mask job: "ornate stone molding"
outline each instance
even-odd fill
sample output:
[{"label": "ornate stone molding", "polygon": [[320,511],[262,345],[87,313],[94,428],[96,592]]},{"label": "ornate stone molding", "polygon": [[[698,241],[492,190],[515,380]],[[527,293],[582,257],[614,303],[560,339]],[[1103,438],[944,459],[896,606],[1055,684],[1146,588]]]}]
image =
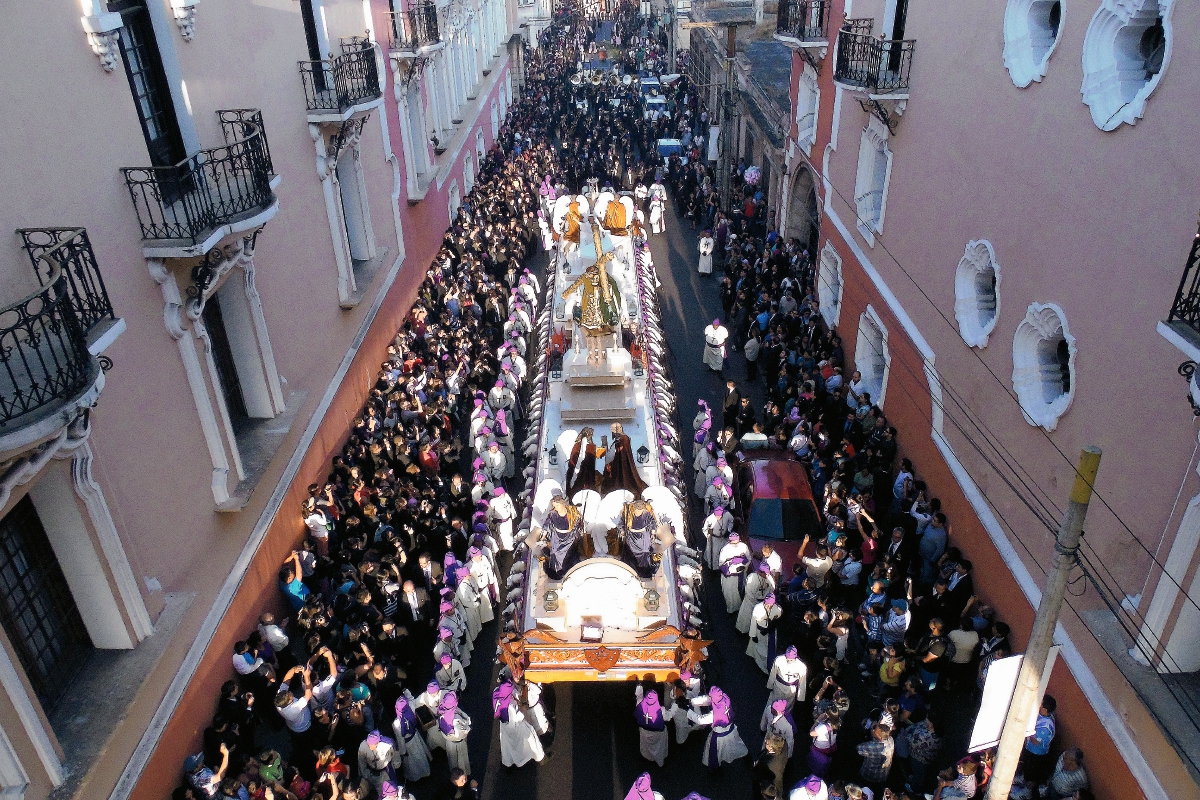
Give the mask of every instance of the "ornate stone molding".
[{"label": "ornate stone molding", "polygon": [[104,71],[110,73],[114,71],[120,58],[119,39],[123,21],[118,13],[107,11],[100,0],[85,0],[84,8],[94,13],[81,17],[81,23],[89,44],[97,56]]},{"label": "ornate stone molding", "polygon": [[193,40],[195,33],[195,24],[196,10],[199,0],[170,0],[170,4],[174,14],[182,38],[189,42]]},{"label": "ornate stone molding", "polygon": [[223,277],[233,268],[238,267],[252,275],[254,267],[253,259],[256,240],[262,230],[262,225],[247,234],[210,250],[191,271],[191,283],[187,288],[189,299],[186,307],[189,318],[195,321],[199,318],[208,299],[220,284]]},{"label": "ornate stone molding", "polygon": [[18,457],[0,464],[0,510],[6,507],[15,489],[30,482],[51,459],[69,457],[72,451],[85,442],[90,434],[90,409],[77,410],[73,419],[60,430],[54,437],[43,442]]},{"label": "ornate stone molding", "polygon": [[[969,241],[957,266],[955,277],[955,315],[962,338],[971,347],[982,348],[987,346],[988,340],[998,321],[999,303],[1000,266],[996,261],[994,250],[990,242],[982,239]],[[986,281],[993,280],[989,309],[989,299],[980,295],[978,283],[981,278]]]},{"label": "ornate stone molding", "polygon": [[[1076,388],[1076,341],[1069,331],[1065,314],[1059,306],[1053,303],[1043,304],[1034,302],[1030,305],[1024,318],[1017,326],[1013,343],[1013,368],[1012,383],[1021,405],[1026,421],[1050,431],[1055,429],[1060,418],[1072,404]],[[1069,390],[1055,384],[1061,377],[1061,365],[1052,362],[1058,346],[1055,342],[1060,338],[1066,343]],[[1055,353],[1047,353],[1045,344],[1053,344]]]}]

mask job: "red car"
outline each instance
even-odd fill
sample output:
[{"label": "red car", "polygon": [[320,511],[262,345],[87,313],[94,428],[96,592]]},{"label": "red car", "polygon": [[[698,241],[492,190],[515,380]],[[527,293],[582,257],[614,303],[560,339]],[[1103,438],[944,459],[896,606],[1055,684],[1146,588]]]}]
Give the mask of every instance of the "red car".
[{"label": "red car", "polygon": [[800,558],[800,546],[807,535],[814,544],[825,536],[825,528],[813,496],[805,468],[786,450],[753,450],[744,452],[734,467],[734,492],[741,510],[741,521],[737,528],[755,552],[768,542],[780,556],[785,580],[790,579],[792,565]]}]

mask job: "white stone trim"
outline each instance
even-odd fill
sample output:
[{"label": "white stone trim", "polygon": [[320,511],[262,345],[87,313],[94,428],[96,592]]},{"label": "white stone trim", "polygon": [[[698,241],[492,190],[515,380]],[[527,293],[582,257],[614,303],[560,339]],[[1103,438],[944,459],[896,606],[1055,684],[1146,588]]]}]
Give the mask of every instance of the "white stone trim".
[{"label": "white stone trim", "polygon": [[[1124,123],[1133,124],[1144,115],[1146,103],[1159,84],[1168,67],[1173,49],[1171,13],[1176,0],[1102,0],[1087,29],[1082,50],[1083,79],[1081,89],[1084,104],[1089,107],[1093,121],[1101,130],[1112,131]],[[1130,26],[1145,27],[1158,17],[1162,16],[1165,39],[1165,49],[1161,69],[1148,80],[1128,75],[1135,65],[1117,54],[1117,40],[1136,37],[1122,36],[1122,30]]]},{"label": "white stone trim", "polygon": [[[990,335],[997,325],[1000,311],[1000,291],[1001,271],[992,246],[988,240],[973,240],[968,243],[956,269],[954,287],[956,297],[954,311],[960,334],[968,346],[980,348],[986,347]],[[995,276],[995,306],[991,319],[985,323],[981,322],[977,282],[978,276],[990,268]]]},{"label": "white stone trim", "polygon": [[173,274],[161,259],[147,259],[147,266],[153,278],[159,284],[164,300],[164,325],[171,336],[177,342],[205,440],[213,464],[211,486],[215,503],[220,506],[229,502],[228,481],[230,466],[222,439],[221,428],[218,422],[203,370],[194,344],[186,335],[187,331],[183,326],[183,302],[178,285]]},{"label": "white stone trim", "polygon": [[[858,230],[869,246],[874,246],[874,237],[882,232],[886,208],[887,194],[890,182],[893,156],[888,143],[889,132],[886,127],[872,115],[863,130],[861,137],[854,195]],[[879,161],[880,156],[883,160],[883,175],[879,175]]]},{"label": "white stone trim", "polygon": [[103,0],[81,0],[81,5],[85,15],[81,17],[81,24],[90,47],[97,56],[103,70],[107,73],[114,72],[120,57],[119,39],[123,21],[119,13],[108,11]]},{"label": "white stone trim", "polygon": [[169,0],[181,37],[189,43],[193,40],[195,33],[195,25],[196,9],[200,0]]},{"label": "white stone trim", "polygon": [[816,73],[810,65],[804,64],[798,83],[795,118],[797,128],[796,141],[806,154],[811,156],[811,149],[815,141],[820,107],[820,89]]},{"label": "white stone trim", "polygon": [[6,647],[0,646],[0,686],[7,695],[17,714],[25,734],[37,753],[40,761],[51,784],[55,787],[61,786],[65,779],[62,762],[34,704]]},{"label": "white stone trim", "polygon": [[1043,6],[1047,15],[1055,0],[1008,0],[1003,21],[1004,50],[1003,61],[1015,86],[1025,88],[1033,82],[1040,82],[1047,72],[1049,59],[1056,49],[1063,34],[1067,0],[1060,0],[1060,19],[1057,33],[1047,42],[1049,31],[1030,22],[1035,12],[1041,17]]},{"label": "white stone trim", "polygon": [[75,450],[71,464],[72,485],[77,496],[83,501],[120,596],[121,603],[132,627],[137,643],[153,634],[154,628],[114,520],[101,488],[92,473],[93,454],[89,440],[85,439]]},{"label": "white stone trim", "polygon": [[[1070,406],[1077,391],[1077,384],[1075,364],[1076,350],[1075,338],[1070,334],[1065,314],[1057,304],[1041,304],[1035,302],[1030,305],[1023,320],[1017,325],[1013,341],[1013,369],[1012,382],[1026,420],[1049,431],[1054,431],[1060,418]],[[1070,391],[1059,395],[1050,401],[1046,401],[1044,372],[1046,365],[1042,363],[1038,349],[1040,343],[1060,335],[1067,342]]]},{"label": "white stone trim", "polygon": [[842,259],[831,241],[827,239],[820,253],[817,282],[818,301],[822,316],[829,327],[837,327],[839,323],[844,285],[842,266]]},{"label": "white stone trim", "polygon": [[[882,409],[884,401],[890,369],[891,357],[888,345],[888,331],[874,308],[869,303],[859,319],[854,359],[855,369],[860,372],[865,389],[870,392],[872,403]],[[872,335],[872,328],[878,335],[878,345]]]},{"label": "white stone trim", "polygon": [[6,732],[0,727],[0,800],[21,800],[24,796],[30,781],[28,775],[17,754]]},{"label": "white stone trim", "polygon": [[457,180],[452,180],[448,192],[448,213],[450,224],[452,225],[461,206],[461,194]]},{"label": "white stone trim", "polygon": [[[360,198],[365,198],[365,194],[360,167],[357,163],[361,139],[362,125],[356,125],[353,133],[342,144],[338,152],[332,153],[328,151],[324,125],[309,123],[309,133],[314,145],[316,156],[316,171],[321,182],[322,192],[325,203],[338,277],[338,294],[340,303],[346,304],[358,289],[353,272],[353,260],[349,233],[343,207],[338,170],[343,153],[349,152],[355,160],[355,170]],[[372,232],[367,235],[368,250],[374,250],[374,239]],[[367,223],[366,227],[369,232],[371,227]]]}]

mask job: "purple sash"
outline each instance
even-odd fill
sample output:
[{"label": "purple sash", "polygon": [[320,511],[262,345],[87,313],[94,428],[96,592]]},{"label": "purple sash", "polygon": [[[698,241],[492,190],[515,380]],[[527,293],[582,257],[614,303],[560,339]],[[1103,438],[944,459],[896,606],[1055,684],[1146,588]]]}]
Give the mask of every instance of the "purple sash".
[{"label": "purple sash", "polygon": [[735,728],[731,723],[722,730],[718,730],[715,726],[711,729],[708,742],[708,765],[710,769],[714,769],[719,766],[718,747],[718,740],[734,732]]}]

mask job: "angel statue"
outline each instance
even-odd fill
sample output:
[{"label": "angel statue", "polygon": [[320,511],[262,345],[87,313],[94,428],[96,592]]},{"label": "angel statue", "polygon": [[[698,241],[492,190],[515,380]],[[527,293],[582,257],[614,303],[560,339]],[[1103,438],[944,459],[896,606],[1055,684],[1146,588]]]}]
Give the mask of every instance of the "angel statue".
[{"label": "angel statue", "polygon": [[620,323],[621,295],[614,281],[607,271],[607,264],[615,257],[612,252],[602,252],[600,226],[593,220],[591,224],[595,249],[598,256],[596,262],[587,268],[561,295],[564,300],[582,287],[582,298],[575,311],[575,319],[582,331],[588,355],[587,364],[600,364],[608,362],[604,339],[618,328]]}]

